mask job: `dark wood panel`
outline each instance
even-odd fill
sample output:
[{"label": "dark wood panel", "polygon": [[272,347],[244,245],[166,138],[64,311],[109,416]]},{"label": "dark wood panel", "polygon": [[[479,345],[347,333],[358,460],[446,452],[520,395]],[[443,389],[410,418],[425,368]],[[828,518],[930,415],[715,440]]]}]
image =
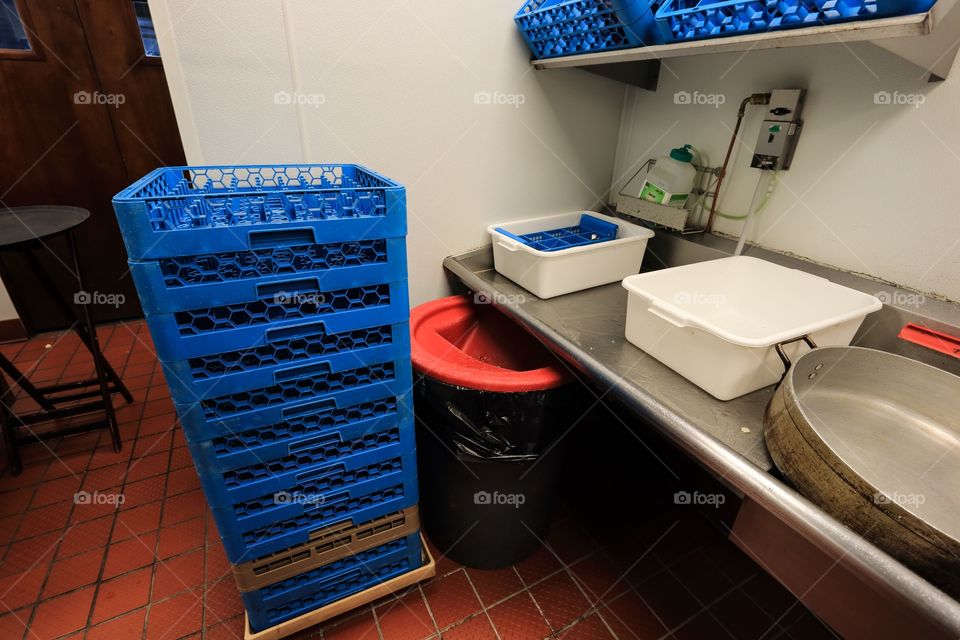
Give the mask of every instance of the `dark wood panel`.
[{"label": "dark wood panel", "polygon": [[[25,4],[32,24],[28,24],[31,40],[42,55],[37,59],[0,58],[0,101],[4,106],[4,116],[0,123],[0,134],[6,142],[0,148],[0,200],[4,205],[63,204],[89,208],[92,218],[79,229],[80,260],[92,289],[125,295],[125,305],[96,309],[98,319],[136,316],[140,312],[130,278],[125,276],[125,256],[110,204],[110,196],[129,180],[121,161],[107,106],[85,103],[77,98],[79,92],[98,91],[98,81],[77,9],[73,2],[47,2],[28,0]],[[0,272],[27,329],[32,332],[64,326],[70,323],[45,296],[37,295],[38,282],[21,258],[5,254],[0,262]],[[54,242],[40,257],[67,296],[72,299],[75,288],[63,247]]]},{"label": "dark wood panel", "polygon": [[[37,46],[33,56],[0,56],[0,100],[5,107],[0,129],[5,144],[0,146],[0,202],[4,205],[63,204],[89,208],[92,217],[77,231],[81,264],[91,290],[124,296],[119,306],[98,306],[94,311],[98,321],[140,316],[141,312],[126,264],[126,255],[112,209],[112,196],[138,177],[162,164],[183,164],[183,154],[163,71],[158,61],[145,59],[132,3],[127,0],[75,0],[56,2],[24,0],[22,4],[31,40]],[[43,295],[35,295],[39,283],[20,257],[7,254],[0,256],[0,274],[29,333],[66,326],[70,323]],[[54,241],[41,258],[66,296],[72,300],[75,289],[62,242]]]},{"label": "dark wood panel", "polygon": [[109,112],[128,173],[133,181],[158,166],[185,164],[185,160],[164,72],[160,60],[145,55],[133,5],[129,0],[77,0],[77,5],[103,90],[107,94],[124,96],[123,102]]}]

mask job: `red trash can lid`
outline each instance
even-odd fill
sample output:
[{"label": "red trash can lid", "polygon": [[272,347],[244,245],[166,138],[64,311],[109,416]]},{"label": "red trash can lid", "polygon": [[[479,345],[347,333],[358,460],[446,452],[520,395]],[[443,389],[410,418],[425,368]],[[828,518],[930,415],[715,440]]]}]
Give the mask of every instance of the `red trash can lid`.
[{"label": "red trash can lid", "polygon": [[573,376],[551,352],[527,332],[491,305],[475,303],[467,296],[452,296],[422,304],[412,310],[410,319],[411,339],[411,356],[413,365],[419,372],[445,383],[472,389],[500,392],[524,392],[550,389],[572,381]]}]

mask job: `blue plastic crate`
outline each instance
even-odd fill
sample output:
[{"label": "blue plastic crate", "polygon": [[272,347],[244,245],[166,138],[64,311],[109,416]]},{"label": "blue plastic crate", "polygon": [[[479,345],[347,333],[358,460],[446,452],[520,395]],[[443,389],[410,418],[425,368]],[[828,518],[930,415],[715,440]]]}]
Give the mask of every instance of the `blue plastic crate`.
[{"label": "blue plastic crate", "polygon": [[345,558],[262,588],[241,594],[252,632],[261,631],[356,593],[363,591],[422,566],[423,560],[420,537],[417,533]]},{"label": "blue plastic crate", "polygon": [[284,421],[267,426],[209,434],[185,430],[186,439],[196,460],[207,470],[221,473],[291,455],[298,448],[334,433],[343,438],[345,432],[372,433],[380,429],[399,425],[412,413],[412,399],[409,393],[397,394],[387,383],[343,392],[316,402],[286,416]]},{"label": "blue plastic crate", "polygon": [[515,22],[535,57],[541,59],[605,50],[610,50],[655,44],[659,43],[659,35],[655,25],[654,15],[659,3],[646,0],[527,0],[515,17]]},{"label": "blue plastic crate", "polygon": [[[241,425],[227,423],[217,420],[205,420],[200,411],[186,411],[179,418],[185,438],[196,445],[209,441],[220,447],[219,441],[255,430],[296,435],[310,429],[319,428],[327,424],[343,424],[342,415],[353,415],[349,408],[370,403],[378,403],[386,398],[403,399],[408,405],[407,395],[410,391],[407,376],[402,376],[394,380],[367,385],[321,396],[310,401],[279,408],[281,420],[267,425]],[[234,451],[238,457],[243,457],[242,451]],[[278,435],[278,443],[283,440]]]},{"label": "blue plastic crate", "polygon": [[[359,525],[415,505],[418,501],[418,491],[415,452],[410,452],[397,464],[396,459],[380,462],[379,471],[363,479],[352,478],[345,486],[331,490],[314,501],[294,498],[280,505],[273,494],[239,503],[230,507],[216,507],[211,510],[229,561],[234,564],[246,562],[307,542],[314,531],[346,521]],[[302,496],[306,494],[294,491],[287,494]],[[310,480],[304,477],[303,483],[306,488]]]},{"label": "blue plastic crate", "polygon": [[290,337],[272,339],[263,346],[175,362],[161,362],[166,380],[174,401],[180,404],[190,404],[201,399],[271,386],[278,381],[289,377],[289,371],[319,362],[328,362],[335,371],[354,368],[367,364],[408,358],[410,354],[410,341],[408,323],[400,323],[352,330],[334,334],[324,332],[322,327],[312,326],[306,331],[298,331]]},{"label": "blue plastic crate", "polygon": [[[350,484],[349,478],[373,478],[382,473],[389,473],[415,454],[413,412],[406,411],[392,421],[379,421],[374,424],[353,425],[314,434],[291,443],[288,454],[256,461],[230,469],[221,469],[216,459],[208,460],[205,454],[209,449],[189,444],[192,456],[211,508],[246,514],[247,519],[271,510],[274,497],[279,492],[324,494]],[[405,473],[415,476],[415,468],[404,468]]]},{"label": "blue plastic crate", "polygon": [[586,214],[582,214],[578,225],[574,226],[547,230],[520,235],[514,234],[502,228],[498,227],[496,231],[536,250],[548,252],[595,244],[616,239],[619,225]]},{"label": "blue plastic crate", "polygon": [[657,24],[663,39],[668,42],[737,35],[892,16],[925,11],[933,5],[933,1],[899,0],[766,0],[751,2],[739,0],[710,1],[700,0],[665,0],[656,13]]},{"label": "blue plastic crate", "polygon": [[130,262],[129,267],[145,314],[163,314],[203,307],[246,303],[260,299],[265,291],[281,291],[289,284],[293,291],[312,280],[315,290],[347,289],[360,286],[400,281],[407,277],[406,241],[401,237],[318,244],[295,245],[174,257],[142,262]]},{"label": "blue plastic crate", "polygon": [[375,238],[400,237],[406,234],[405,187],[362,166],[341,164],[313,165],[257,165],[160,168],[150,173],[115,196],[112,201],[130,260],[139,260],[195,255],[213,252],[244,251],[266,246],[314,244]]},{"label": "blue plastic crate", "polygon": [[288,377],[271,386],[216,396],[209,396],[186,405],[174,403],[185,432],[219,434],[251,429],[279,423],[291,416],[298,415],[314,410],[341,392],[377,385],[384,385],[397,395],[407,393],[412,387],[412,372],[410,360],[405,358],[334,371],[325,363],[306,365],[289,372]]},{"label": "blue plastic crate", "polygon": [[146,319],[158,356],[163,361],[185,360],[257,347],[268,342],[267,333],[277,335],[280,330],[322,321],[326,332],[339,333],[359,328],[408,322],[409,304],[406,280],[396,282],[343,289],[317,291],[315,282],[307,278],[299,288],[289,283],[276,291],[262,291],[266,296],[254,302],[204,307],[167,314],[147,314]]}]

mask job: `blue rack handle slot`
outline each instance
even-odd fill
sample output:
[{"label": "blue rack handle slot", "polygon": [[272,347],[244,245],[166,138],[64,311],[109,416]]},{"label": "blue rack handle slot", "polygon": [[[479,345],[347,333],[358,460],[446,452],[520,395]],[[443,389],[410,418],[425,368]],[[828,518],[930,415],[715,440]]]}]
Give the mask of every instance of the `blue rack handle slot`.
[{"label": "blue rack handle slot", "polygon": [[317,363],[312,363],[308,365],[285,369],[275,372],[274,377],[277,382],[284,381],[292,379],[307,378],[318,375],[327,375],[331,373],[332,369],[328,361],[322,361]]},{"label": "blue rack handle slot", "polygon": [[326,322],[311,322],[292,325],[273,329],[269,329],[265,331],[265,337],[268,342],[290,338],[298,337],[307,334],[328,334],[326,327]]},{"label": "blue rack handle slot", "polygon": [[347,503],[351,497],[349,491],[345,491],[324,500],[302,505],[302,512],[305,514],[315,511],[325,506],[330,506]]},{"label": "blue rack handle slot", "polygon": [[321,444],[334,444],[340,442],[340,439],[338,438],[336,433],[331,433],[327,434],[319,435],[299,441],[288,446],[290,452],[300,451],[305,449],[309,449]]},{"label": "blue rack handle slot", "polygon": [[343,473],[346,471],[346,466],[341,463],[336,465],[323,468],[313,471],[295,475],[295,481],[298,485],[313,481],[321,480],[330,477],[334,477]]},{"label": "blue rack handle slot", "polygon": [[256,290],[258,297],[263,298],[271,297],[280,294],[316,293],[321,291],[319,278],[313,277],[257,285]]},{"label": "blue rack handle slot", "polygon": [[291,245],[313,244],[317,244],[315,229],[303,227],[302,228],[282,229],[263,231],[250,231],[248,235],[249,244],[251,248],[260,248],[279,247]]},{"label": "blue rack handle slot", "polygon": [[288,409],[281,412],[283,419],[292,419],[294,418],[339,408],[335,399],[325,399],[300,405],[294,410]]}]

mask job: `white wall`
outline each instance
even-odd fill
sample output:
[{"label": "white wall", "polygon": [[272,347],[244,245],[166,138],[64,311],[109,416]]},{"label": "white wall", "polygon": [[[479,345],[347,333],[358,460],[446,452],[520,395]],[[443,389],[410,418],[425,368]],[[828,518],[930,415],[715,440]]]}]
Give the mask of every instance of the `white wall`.
[{"label": "white wall", "polygon": [[[625,112],[614,176],[618,192],[624,175],[637,161],[664,154],[671,147],[688,142],[708,152],[713,166],[719,165],[729,141],[740,99],[751,93],[776,88],[807,88],[809,92],[804,117],[806,125],[791,169],[781,174],[781,182],[766,211],[758,219],[752,239],[762,246],[960,300],[960,63],[953,77],[940,84],[927,84],[922,70],[870,44],[838,45],[689,58],[664,62],[659,92],[631,92]],[[759,126],[761,108],[749,107],[741,135],[744,143],[731,162],[733,169],[723,189],[721,209],[731,214],[747,210],[759,173],[748,165]],[[674,104],[677,91],[725,96],[723,106]],[[720,221],[717,230],[738,236],[742,222]],[[876,104],[874,95],[880,91],[893,96],[891,101],[911,104]]]},{"label": "white wall", "polygon": [[[485,227],[493,222],[594,206],[607,201],[624,93],[623,85],[578,71],[532,72],[529,54],[511,21],[520,0],[496,0],[453,4],[446,0],[371,0],[347,3],[309,0],[150,0],[151,9],[189,163],[322,162],[361,162],[407,185],[411,299],[414,304],[443,295],[447,287],[441,266],[442,258],[486,243]],[[300,96],[301,104],[275,104],[275,93]],[[486,97],[515,104],[483,104]]]}]

